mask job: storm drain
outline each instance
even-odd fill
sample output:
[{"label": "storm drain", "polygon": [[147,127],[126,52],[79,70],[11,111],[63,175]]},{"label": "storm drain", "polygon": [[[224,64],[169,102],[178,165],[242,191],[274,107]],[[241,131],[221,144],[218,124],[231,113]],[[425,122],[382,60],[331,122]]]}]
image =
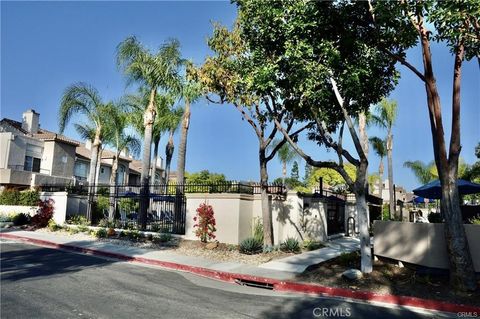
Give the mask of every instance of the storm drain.
[{"label": "storm drain", "polygon": [[239,285],[252,287],[270,290],[273,290],[274,288],[273,284],[269,283],[256,281],[241,279],[235,279],[235,283],[239,284]]}]

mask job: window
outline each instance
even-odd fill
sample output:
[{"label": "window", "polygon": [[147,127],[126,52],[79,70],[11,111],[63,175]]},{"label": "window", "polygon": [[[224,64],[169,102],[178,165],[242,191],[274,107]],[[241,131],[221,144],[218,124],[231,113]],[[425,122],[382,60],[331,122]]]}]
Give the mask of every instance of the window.
[{"label": "window", "polygon": [[82,179],[86,179],[87,178],[88,168],[87,163],[77,161],[76,163],[75,161],[74,171],[74,175],[78,178]]},{"label": "window", "polygon": [[25,156],[24,169],[25,171],[40,172],[40,168],[41,160],[42,159],[29,156]]},{"label": "window", "polygon": [[101,174],[104,174],[104,168],[101,168]]},{"label": "window", "polygon": [[122,165],[121,164],[118,168],[117,175],[117,184],[119,185],[123,185],[124,181],[125,173],[125,167]]}]

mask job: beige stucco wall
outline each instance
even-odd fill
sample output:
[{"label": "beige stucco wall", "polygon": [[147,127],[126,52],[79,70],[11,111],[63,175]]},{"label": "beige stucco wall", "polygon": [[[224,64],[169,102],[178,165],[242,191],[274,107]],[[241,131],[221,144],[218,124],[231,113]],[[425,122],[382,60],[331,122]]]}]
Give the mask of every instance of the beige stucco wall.
[{"label": "beige stucco wall", "polygon": [[0,168],[0,184],[11,184],[28,186],[31,184],[32,178],[32,173],[30,172],[7,169]]},{"label": "beige stucco wall", "polygon": [[[414,223],[406,222],[374,221],[374,254],[380,256],[391,258],[393,259],[435,268],[449,269],[448,256],[444,232],[444,224],[436,223]],[[476,271],[480,273],[480,225],[464,225],[474,265]]]}]

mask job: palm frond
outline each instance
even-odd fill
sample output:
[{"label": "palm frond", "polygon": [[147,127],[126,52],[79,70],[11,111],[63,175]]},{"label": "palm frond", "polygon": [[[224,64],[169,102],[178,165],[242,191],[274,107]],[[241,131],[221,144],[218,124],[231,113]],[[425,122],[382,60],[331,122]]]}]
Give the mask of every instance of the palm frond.
[{"label": "palm frond", "polygon": [[385,157],[387,155],[386,140],[375,136],[369,138],[369,141],[372,146],[373,149],[377,155],[381,158]]},{"label": "palm frond", "polygon": [[80,124],[76,123],[75,122],[74,127],[76,131],[84,141],[85,140],[93,141],[95,138],[96,129],[94,127],[90,126],[87,124]]}]

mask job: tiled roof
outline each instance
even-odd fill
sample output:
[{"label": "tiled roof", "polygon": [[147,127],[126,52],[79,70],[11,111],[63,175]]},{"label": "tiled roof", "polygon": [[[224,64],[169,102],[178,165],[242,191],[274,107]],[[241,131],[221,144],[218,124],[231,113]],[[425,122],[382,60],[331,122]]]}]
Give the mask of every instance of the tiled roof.
[{"label": "tiled roof", "polygon": [[[91,156],[91,149],[86,148],[86,146],[84,143],[81,143],[77,146],[76,151],[76,156],[88,160],[90,160]],[[114,157],[115,153],[109,150],[105,149],[102,152],[102,164],[110,165],[112,165],[105,160],[110,159]],[[128,157],[120,156],[120,159],[127,162],[131,162],[134,160]]]},{"label": "tiled roof", "polygon": [[80,143],[63,135],[59,134],[40,128],[38,129],[38,133],[34,134],[30,134],[22,128],[22,123],[20,122],[5,118],[0,121],[13,127],[21,132],[26,135],[40,140],[47,141],[57,141],[61,142],[75,146],[78,146]]}]

